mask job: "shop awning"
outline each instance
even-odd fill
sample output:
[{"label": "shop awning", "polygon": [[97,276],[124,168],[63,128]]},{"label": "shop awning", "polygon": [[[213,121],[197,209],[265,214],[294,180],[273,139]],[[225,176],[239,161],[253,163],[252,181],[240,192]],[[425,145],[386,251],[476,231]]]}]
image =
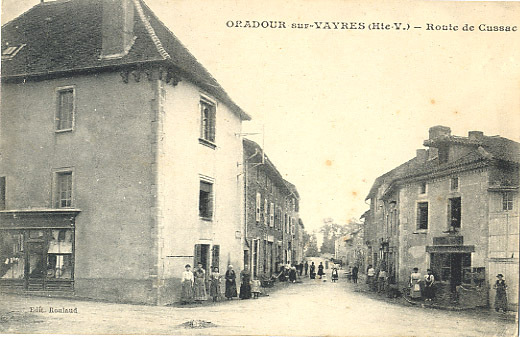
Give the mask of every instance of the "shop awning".
[{"label": "shop awning", "polygon": [[80,209],[32,209],[30,210],[12,210],[0,211],[0,229],[19,229],[42,228],[70,228],[74,226],[74,218],[80,213]]}]

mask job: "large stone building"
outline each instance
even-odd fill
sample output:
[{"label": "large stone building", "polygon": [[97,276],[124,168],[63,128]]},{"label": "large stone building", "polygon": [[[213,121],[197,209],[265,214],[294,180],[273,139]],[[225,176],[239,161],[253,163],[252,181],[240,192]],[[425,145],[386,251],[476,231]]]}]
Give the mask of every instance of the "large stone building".
[{"label": "large stone building", "polygon": [[237,166],[242,160],[241,122],[250,118],[229,97],[215,80],[141,0],[72,0],[42,2],[2,27],[1,122],[0,137],[0,286],[4,289],[16,289],[28,291],[71,291],[80,296],[110,300],[159,304],[171,302],[177,297],[180,276],[185,264],[202,262],[206,269],[231,263],[238,269],[243,268],[243,181]]},{"label": "large stone building", "polygon": [[280,265],[299,263],[303,257],[301,236],[304,224],[299,220],[299,195],[294,185],[285,180],[258,144],[245,138],[243,142],[244,150],[244,166],[246,204],[245,211],[245,232],[244,263],[250,265],[253,277],[269,276],[278,271]]},{"label": "large stone building", "polygon": [[423,142],[428,149],[418,149],[416,157],[376,179],[366,199],[370,199],[370,211],[367,217],[366,239],[369,246],[371,263],[387,269],[402,286],[406,285],[412,268],[418,267],[423,274],[430,267],[438,281],[439,296],[451,293],[458,296],[446,296],[452,300],[457,299],[463,305],[478,305],[493,304],[495,292],[491,289],[498,273],[504,274],[509,287],[508,297],[512,310],[518,306],[519,194],[520,143],[497,136],[485,136],[482,132],[470,131],[468,137],[452,136],[449,127],[436,126],[429,129],[429,138]]}]

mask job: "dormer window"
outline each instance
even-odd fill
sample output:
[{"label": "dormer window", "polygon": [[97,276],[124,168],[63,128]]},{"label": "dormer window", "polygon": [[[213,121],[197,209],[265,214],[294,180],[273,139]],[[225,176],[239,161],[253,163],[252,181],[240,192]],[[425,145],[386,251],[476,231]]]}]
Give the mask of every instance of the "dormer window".
[{"label": "dormer window", "polygon": [[1,59],[3,60],[7,60],[12,58],[26,45],[24,44],[16,46],[7,46],[2,52]]}]

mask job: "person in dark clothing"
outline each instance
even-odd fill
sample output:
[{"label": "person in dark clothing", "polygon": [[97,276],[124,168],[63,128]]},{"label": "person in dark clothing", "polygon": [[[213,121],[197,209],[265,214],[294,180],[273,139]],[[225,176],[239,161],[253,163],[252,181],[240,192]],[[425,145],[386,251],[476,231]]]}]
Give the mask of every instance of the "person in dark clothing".
[{"label": "person in dark clothing", "polygon": [[508,308],[507,301],[507,294],[506,292],[507,286],[504,279],[502,274],[498,274],[497,277],[498,279],[492,288],[496,289],[495,305],[495,309],[497,312],[501,310],[504,312],[506,312]]},{"label": "person in dark clothing", "polygon": [[324,272],[324,267],[321,261],[320,264],[318,267],[318,275],[320,279],[322,278],[325,273]]},{"label": "person in dark clothing", "polygon": [[298,267],[299,275],[302,276],[303,272],[304,265],[303,262],[303,260],[299,265]]},{"label": "person in dark clothing", "polygon": [[241,278],[241,282],[240,291],[239,295],[240,299],[250,299],[251,297],[251,285],[250,283],[251,279],[251,275],[248,269],[248,265],[245,265],[244,268],[240,274]]},{"label": "person in dark clothing", "polygon": [[315,279],[316,272],[315,271],[315,266],[314,262],[311,262],[310,269],[310,277],[311,279]]},{"label": "person in dark clothing", "polygon": [[352,281],[353,283],[357,283],[358,278],[358,274],[359,270],[357,266],[354,266],[352,269],[352,276],[351,274]]},{"label": "person in dark clothing", "polygon": [[225,297],[229,300],[233,298],[233,297],[237,297],[236,276],[235,272],[232,265],[229,265],[227,270],[225,274]]},{"label": "person in dark clothing", "polygon": [[305,271],[305,275],[309,274],[308,273],[308,270],[309,266],[307,261],[305,261],[304,267]]},{"label": "person in dark clothing", "polygon": [[289,272],[289,281],[293,283],[297,282],[296,281],[297,276],[297,272],[296,267],[292,267]]}]

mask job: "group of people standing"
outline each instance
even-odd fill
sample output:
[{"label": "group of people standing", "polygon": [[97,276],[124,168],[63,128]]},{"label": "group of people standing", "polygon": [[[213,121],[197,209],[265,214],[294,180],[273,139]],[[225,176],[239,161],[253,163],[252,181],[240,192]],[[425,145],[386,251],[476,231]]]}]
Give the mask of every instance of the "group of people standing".
[{"label": "group of people standing", "polygon": [[[194,271],[191,271],[191,265],[187,264],[181,278],[181,303],[184,304],[196,302],[200,302],[208,300],[207,291],[206,272],[203,268],[202,263],[198,263]],[[260,281],[256,280],[251,280],[251,275],[246,265],[243,271],[241,271],[240,276],[241,282],[239,296],[242,299],[248,299],[253,296],[257,298],[260,291]],[[215,302],[222,299],[221,284],[222,278],[218,267],[213,267],[209,279],[209,296]],[[236,273],[230,264],[224,276],[225,282],[225,288],[224,297],[229,300],[237,297]]]}]

